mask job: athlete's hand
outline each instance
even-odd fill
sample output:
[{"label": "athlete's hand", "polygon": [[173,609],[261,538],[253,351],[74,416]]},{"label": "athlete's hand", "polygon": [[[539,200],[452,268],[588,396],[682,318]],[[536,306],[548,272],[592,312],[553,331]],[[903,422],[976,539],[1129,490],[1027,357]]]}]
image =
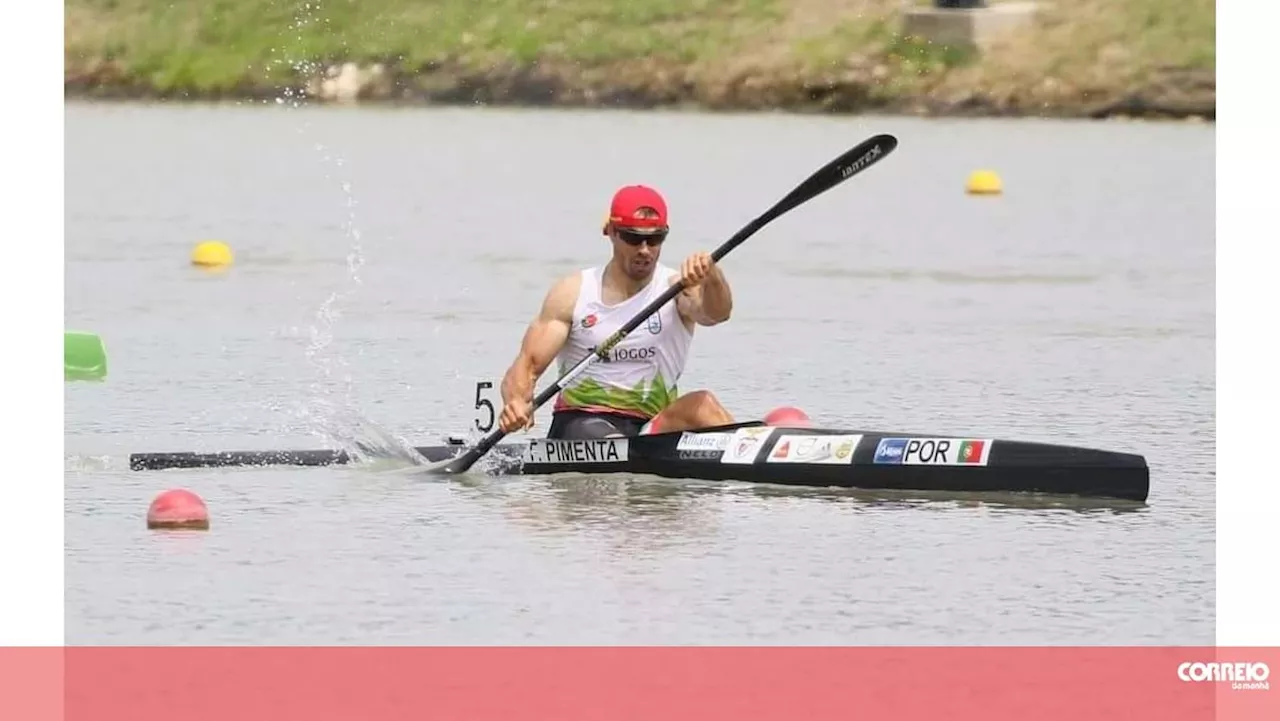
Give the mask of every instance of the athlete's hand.
[{"label": "athlete's hand", "polygon": [[534,420],[532,412],[532,404],[530,399],[517,397],[505,404],[500,416],[499,426],[504,433],[512,433],[517,431],[531,429],[534,425]]},{"label": "athlete's hand", "polygon": [[698,252],[691,255],[683,261],[681,268],[681,278],[686,288],[696,287],[709,275],[714,267],[714,262],[708,252]]}]

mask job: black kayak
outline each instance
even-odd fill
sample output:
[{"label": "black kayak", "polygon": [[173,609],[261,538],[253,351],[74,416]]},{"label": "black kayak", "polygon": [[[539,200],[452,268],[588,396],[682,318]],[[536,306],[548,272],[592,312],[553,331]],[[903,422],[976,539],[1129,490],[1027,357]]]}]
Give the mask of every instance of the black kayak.
[{"label": "black kayak", "polygon": [[[671,478],[879,490],[966,492],[1031,492],[1146,501],[1149,490],[1149,467],[1142,455],[1063,445],[998,439],[804,427],[770,426],[755,422],[684,432],[594,440],[552,440],[541,438],[495,445],[479,472],[500,475],[594,474],[647,474]],[[141,453],[130,456],[132,470],[273,465],[319,466],[349,463],[353,457],[341,450],[296,450],[292,451],[239,451],[208,453]],[[415,449],[429,462],[449,461],[467,449],[461,440],[451,439],[449,443]]]}]

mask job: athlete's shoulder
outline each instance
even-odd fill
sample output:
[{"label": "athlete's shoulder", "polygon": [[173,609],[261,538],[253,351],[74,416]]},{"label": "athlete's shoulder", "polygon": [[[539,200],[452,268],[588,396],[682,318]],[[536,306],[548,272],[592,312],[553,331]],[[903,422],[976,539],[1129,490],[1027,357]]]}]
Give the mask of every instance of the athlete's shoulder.
[{"label": "athlete's shoulder", "polygon": [[571,293],[575,296],[581,288],[586,277],[593,272],[593,269],[587,268],[563,275],[556,279],[552,284],[548,292],[549,294],[564,293]]},{"label": "athlete's shoulder", "polygon": [[545,314],[557,318],[570,321],[582,283],[583,272],[579,271],[565,275],[555,280],[547,291],[543,305]]}]

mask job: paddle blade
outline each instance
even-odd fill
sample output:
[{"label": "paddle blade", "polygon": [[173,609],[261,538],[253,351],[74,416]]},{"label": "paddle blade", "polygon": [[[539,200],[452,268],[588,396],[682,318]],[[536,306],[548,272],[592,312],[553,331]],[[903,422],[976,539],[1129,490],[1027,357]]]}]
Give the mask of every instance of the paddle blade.
[{"label": "paddle blade", "polygon": [[476,447],[453,459],[442,461],[426,466],[422,471],[428,475],[455,475],[464,474],[488,451],[493,443]]},{"label": "paddle blade", "polygon": [[107,362],[104,344],[98,335],[86,332],[66,331],[64,335],[64,380],[69,381],[101,381],[107,374]]},{"label": "paddle blade", "polygon": [[785,213],[827,191],[877,163],[898,147],[898,138],[889,134],[879,134],[865,140],[816,171],[773,206],[746,226],[712,253],[712,258],[717,261],[766,225]]},{"label": "paddle blade", "polygon": [[897,138],[889,134],[878,134],[862,142],[815,172],[771,209],[770,217],[776,217],[830,189],[877,163],[899,146]]}]

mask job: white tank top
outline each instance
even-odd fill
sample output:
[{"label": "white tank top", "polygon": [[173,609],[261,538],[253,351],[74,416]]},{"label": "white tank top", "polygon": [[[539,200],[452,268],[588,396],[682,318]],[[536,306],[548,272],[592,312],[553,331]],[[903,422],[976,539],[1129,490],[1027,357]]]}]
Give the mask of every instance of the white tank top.
[{"label": "white tank top", "polygon": [[[678,396],[677,383],[684,370],[692,337],[672,299],[640,325],[610,351],[608,359],[593,362],[558,394],[554,408],[621,413],[647,419],[664,410]],[[675,270],[659,264],[649,285],[633,296],[616,305],[606,305],[601,300],[603,267],[581,270],[581,286],[574,308],[568,339],[557,359],[561,376],[668,289]]]}]

